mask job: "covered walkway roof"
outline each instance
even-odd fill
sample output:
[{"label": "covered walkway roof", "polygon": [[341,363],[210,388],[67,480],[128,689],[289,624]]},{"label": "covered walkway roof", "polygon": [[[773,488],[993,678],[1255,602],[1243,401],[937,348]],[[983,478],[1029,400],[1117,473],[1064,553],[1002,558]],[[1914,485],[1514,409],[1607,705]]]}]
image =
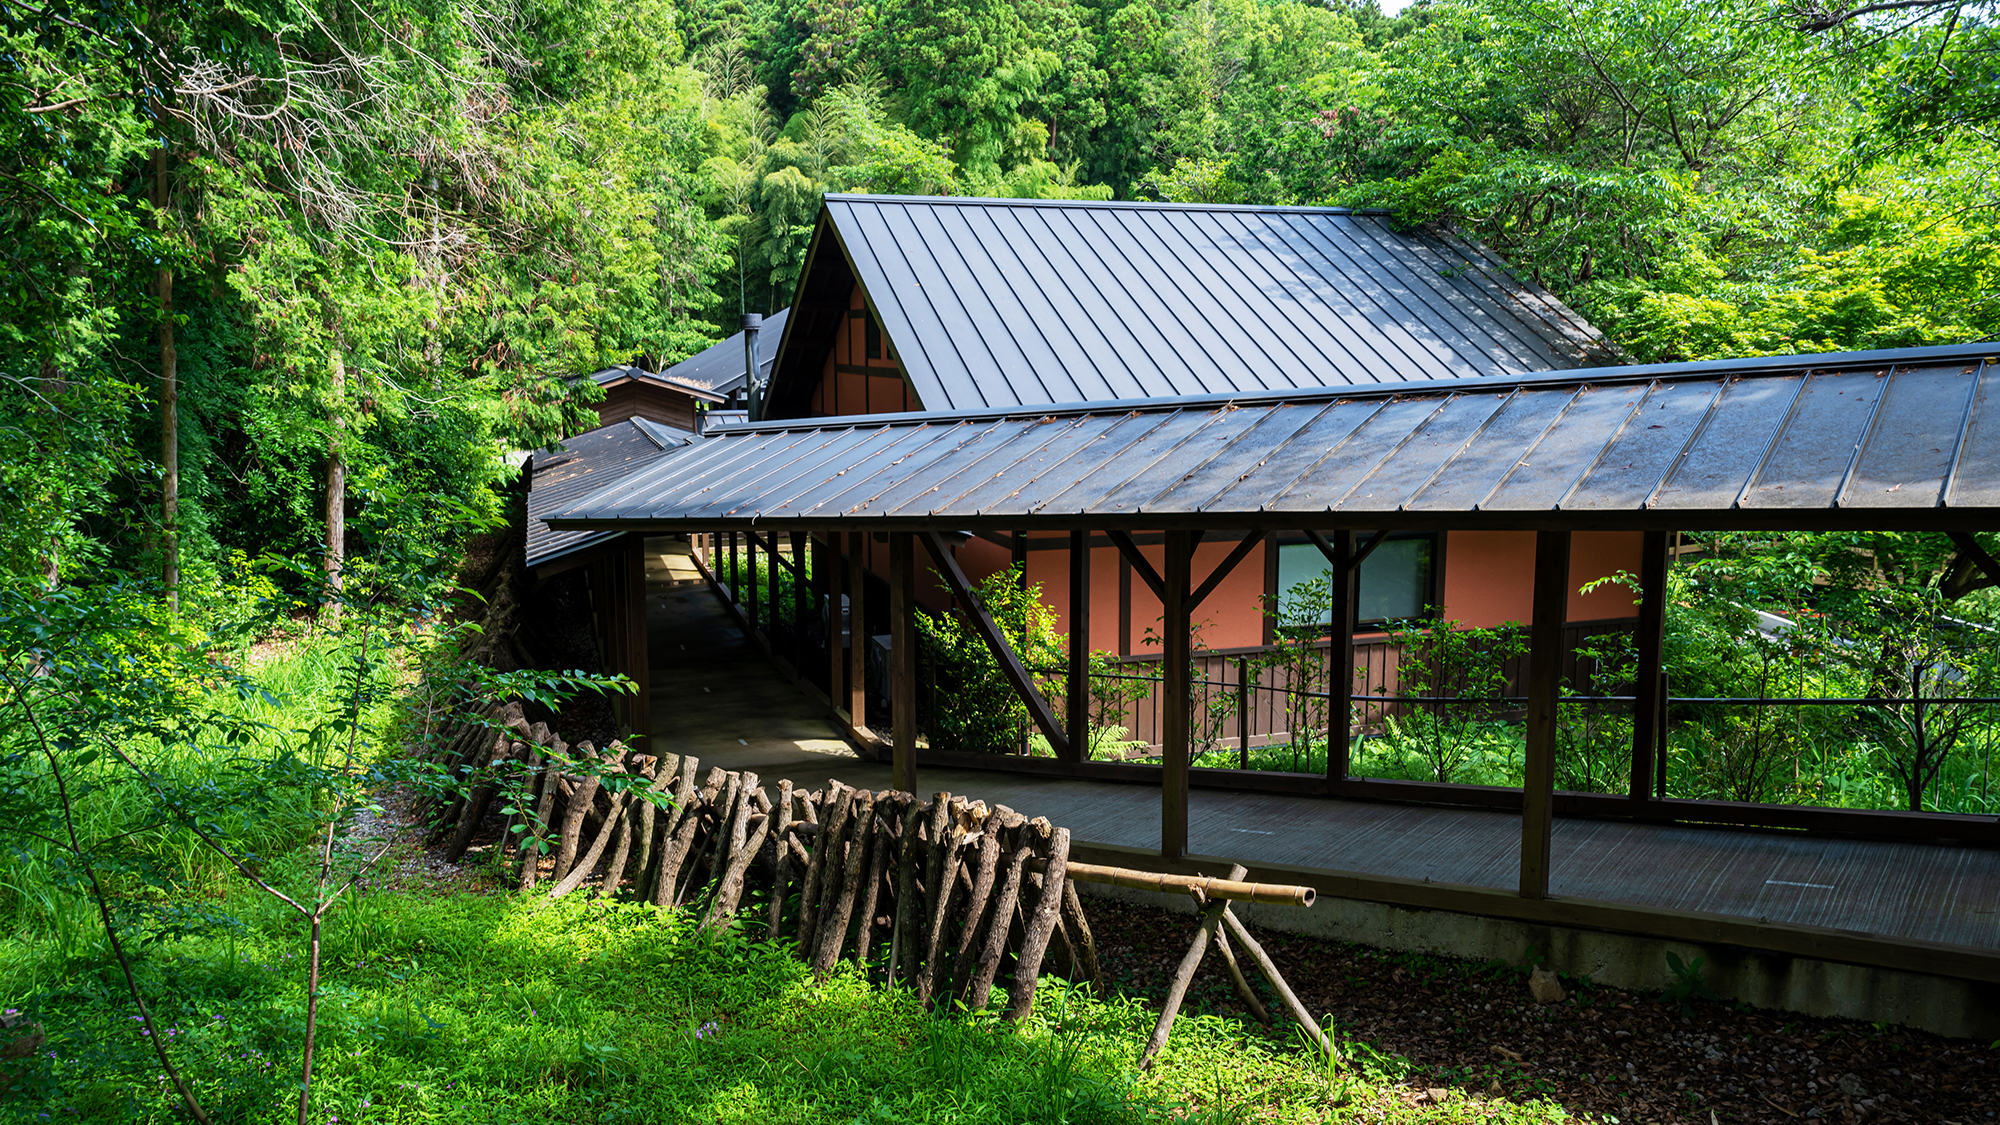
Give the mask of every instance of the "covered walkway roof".
[{"label": "covered walkway roof", "polygon": [[743,426],[674,452],[546,517],[553,529],[687,530],[730,526],[1229,529],[1474,527],[1647,529],[1704,528],[1977,530],[2000,527],[2000,361],[1987,344],[1694,364],[1604,368],[1530,377],[1104,403],[1082,408],[884,415]]}]

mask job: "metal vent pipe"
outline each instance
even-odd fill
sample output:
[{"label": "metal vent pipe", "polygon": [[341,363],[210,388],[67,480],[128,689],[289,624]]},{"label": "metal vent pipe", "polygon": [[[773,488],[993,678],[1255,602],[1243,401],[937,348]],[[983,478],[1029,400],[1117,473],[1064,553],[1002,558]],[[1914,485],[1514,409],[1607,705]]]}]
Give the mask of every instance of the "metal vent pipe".
[{"label": "metal vent pipe", "polygon": [[757,342],[763,318],[760,313],[743,313],[741,320],[744,340],[746,372],[746,386],[749,395],[748,406],[749,420],[754,423],[763,420],[763,389],[757,357]]}]

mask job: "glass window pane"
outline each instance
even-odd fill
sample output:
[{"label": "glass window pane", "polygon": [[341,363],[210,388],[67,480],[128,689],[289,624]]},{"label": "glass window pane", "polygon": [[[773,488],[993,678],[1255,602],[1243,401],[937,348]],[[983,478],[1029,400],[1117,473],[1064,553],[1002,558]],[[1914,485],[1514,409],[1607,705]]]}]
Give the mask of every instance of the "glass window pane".
[{"label": "glass window pane", "polygon": [[1279,563],[1278,586],[1281,607],[1287,609],[1291,606],[1293,588],[1301,583],[1328,575],[1330,567],[1324,555],[1312,543],[1300,544],[1282,544],[1279,549]]},{"label": "glass window pane", "polygon": [[1362,562],[1358,596],[1359,606],[1358,619],[1364,621],[1415,618],[1424,612],[1430,585],[1432,539],[1424,537],[1386,540]]}]

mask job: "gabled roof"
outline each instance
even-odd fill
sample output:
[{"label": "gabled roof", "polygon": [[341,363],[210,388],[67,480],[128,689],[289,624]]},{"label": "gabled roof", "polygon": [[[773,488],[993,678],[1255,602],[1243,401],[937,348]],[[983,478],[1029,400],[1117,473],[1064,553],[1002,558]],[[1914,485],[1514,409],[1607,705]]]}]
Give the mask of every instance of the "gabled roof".
[{"label": "gabled roof", "polygon": [[1628,529],[1700,528],[2000,530],[2000,363],[1988,344],[1593,371],[1508,379],[1464,379],[1428,384],[1151,401],[1080,409],[872,416],[736,427],[579,499],[550,520],[558,527],[682,529],[747,525],[993,528],[1210,529],[1517,527]]},{"label": "gabled roof", "polygon": [[[726,398],[743,389],[745,381],[744,333],[740,332],[668,368],[663,374],[671,379],[704,387]],[[764,318],[758,341],[758,358],[761,372],[768,377],[789,317],[790,309],[783,309]]]},{"label": "gabled roof", "polygon": [[[705,402],[718,403],[725,401],[727,395],[707,386],[667,372],[655,373],[633,365],[618,365],[595,372],[589,378],[601,387],[609,388],[632,382],[646,383],[667,388]],[[737,342],[740,368],[741,342]]]},{"label": "gabled roof", "polygon": [[584,496],[617,481],[675,449],[698,439],[693,434],[643,418],[632,418],[564,439],[559,445],[532,454],[525,538],[526,565],[531,569],[622,535],[617,531],[553,531],[546,525],[545,517]]},{"label": "gabled roof", "polygon": [[1477,245],[1442,231],[1395,231],[1385,214],[1336,209],[847,195],[827,195],[773,382],[773,414],[798,417],[857,280],[925,410],[936,411],[1491,376],[1619,362],[1624,356],[1581,317]]}]

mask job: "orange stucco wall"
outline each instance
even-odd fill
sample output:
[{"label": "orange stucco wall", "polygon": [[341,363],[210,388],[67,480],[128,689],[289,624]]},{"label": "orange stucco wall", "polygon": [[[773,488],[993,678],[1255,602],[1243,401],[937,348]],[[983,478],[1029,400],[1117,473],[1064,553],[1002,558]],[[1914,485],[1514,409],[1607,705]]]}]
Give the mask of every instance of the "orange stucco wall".
[{"label": "orange stucco wall", "polygon": [[[1526,624],[1532,616],[1532,580],[1535,556],[1535,533],[1530,531],[1454,531],[1447,534],[1444,577],[1441,593],[1447,616],[1475,627],[1487,627],[1513,621]],[[1606,586],[1586,596],[1578,592],[1582,585],[1622,570],[1637,574],[1643,537],[1639,532],[1577,532],[1572,535],[1568,621],[1583,621],[1625,618],[1636,614],[1636,597],[1627,586]]]},{"label": "orange stucco wall", "polygon": [[824,416],[903,412],[918,409],[885,335],[882,339],[881,356],[871,358],[866,355],[865,318],[865,303],[858,285],[850,293],[850,315],[838,325],[834,343],[823,364],[820,379],[811,396],[810,408],[813,415]]}]

